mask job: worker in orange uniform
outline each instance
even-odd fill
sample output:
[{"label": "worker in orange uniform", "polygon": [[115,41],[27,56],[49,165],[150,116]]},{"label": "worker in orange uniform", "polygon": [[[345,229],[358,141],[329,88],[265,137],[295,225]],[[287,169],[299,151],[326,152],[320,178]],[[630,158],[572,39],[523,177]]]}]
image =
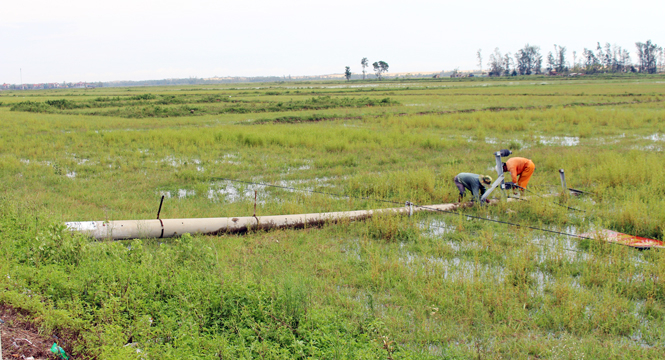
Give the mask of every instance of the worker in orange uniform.
[{"label": "worker in orange uniform", "polygon": [[506,161],[503,165],[503,172],[510,172],[512,179],[513,183],[518,185],[522,188],[525,189],[535,169],[535,164],[529,159],[524,158],[520,157],[512,157]]}]

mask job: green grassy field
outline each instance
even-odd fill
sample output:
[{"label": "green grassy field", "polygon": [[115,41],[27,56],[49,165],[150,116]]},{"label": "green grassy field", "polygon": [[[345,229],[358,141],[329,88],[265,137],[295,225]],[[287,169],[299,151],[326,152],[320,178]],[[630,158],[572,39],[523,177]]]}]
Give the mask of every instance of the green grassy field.
[{"label": "green grassy field", "polygon": [[[576,234],[600,227],[661,240],[665,238],[665,158],[665,80],[663,76],[618,78],[442,79],[374,82],[300,82],[179,87],[69,89],[60,91],[0,92],[0,174],[2,187],[0,229],[0,301],[31,314],[44,334],[55,333],[67,340],[65,348],[79,358],[120,359],[319,358],[323,359],[662,358],[665,352],[665,251],[643,251],[443,213],[420,213],[412,217],[381,216],[364,222],[214,237],[194,234],[177,239],[140,239],[119,242],[95,241],[67,232],[64,221],[154,219],[162,194],[165,198],[161,218],[252,216],[257,191],[257,216],[393,207],[379,200],[432,204],[456,202],[458,192],[451,180],[459,171],[495,175],[493,151],[505,148],[534,161],[537,169],[530,183],[531,201],[462,210],[466,214]],[[569,186],[592,193],[579,198],[537,197],[560,191],[558,169],[565,169]],[[230,179],[348,195],[341,197],[222,180]],[[585,211],[570,212],[557,202]]]}]

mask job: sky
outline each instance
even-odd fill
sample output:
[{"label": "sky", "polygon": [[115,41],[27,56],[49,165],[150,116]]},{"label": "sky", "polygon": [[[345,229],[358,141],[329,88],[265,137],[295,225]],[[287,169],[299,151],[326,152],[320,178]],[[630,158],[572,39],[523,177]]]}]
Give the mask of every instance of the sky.
[{"label": "sky", "polygon": [[539,46],[544,57],[555,45],[567,46],[570,59],[574,50],[580,55],[585,47],[595,49],[597,42],[616,44],[635,54],[635,42],[650,40],[661,46],[665,45],[664,17],[665,1],[567,0],[553,2],[517,0],[437,1],[420,0],[380,1],[321,0],[317,1],[247,0],[236,1],[168,0],[66,0],[60,1],[23,0],[3,2],[0,14],[0,83],[23,83],[131,80],[225,76],[288,76],[342,73],[345,66],[350,66],[353,73],[361,73],[360,59],[367,57],[370,63],[382,60],[390,65],[389,72],[448,71],[478,69],[476,52],[482,48],[483,67],[487,67],[488,56],[496,48],[513,54],[527,43]]}]

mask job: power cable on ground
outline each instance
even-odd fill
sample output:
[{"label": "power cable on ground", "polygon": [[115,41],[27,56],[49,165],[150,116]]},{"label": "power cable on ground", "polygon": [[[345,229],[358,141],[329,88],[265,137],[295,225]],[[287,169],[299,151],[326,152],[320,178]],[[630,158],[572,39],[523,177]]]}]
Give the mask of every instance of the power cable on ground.
[{"label": "power cable on ground", "polygon": [[551,203],[559,206],[564,207],[570,210],[585,212],[587,211],[585,210],[579,209],[571,207],[551,201],[550,199],[547,199],[543,196],[528,189],[524,189],[530,193],[535,195]]},{"label": "power cable on ground", "polygon": [[[252,182],[233,179],[219,177],[215,177],[210,180],[220,180],[253,185],[279,188],[287,190],[301,191],[306,192],[353,199],[358,199],[374,201],[388,203],[402,206],[404,203],[395,201],[368,197],[361,197],[313,190],[299,189],[291,187],[276,185]],[[593,240],[593,238],[580,235],[567,233],[558,231],[541,228],[525,225],[504,221],[486,218],[478,216],[465,214],[457,212],[435,208],[411,203],[414,206],[433,211],[465,216],[465,217],[493,222],[512,226],[540,231],[582,239]],[[623,244],[610,242],[610,244],[623,245]]]}]

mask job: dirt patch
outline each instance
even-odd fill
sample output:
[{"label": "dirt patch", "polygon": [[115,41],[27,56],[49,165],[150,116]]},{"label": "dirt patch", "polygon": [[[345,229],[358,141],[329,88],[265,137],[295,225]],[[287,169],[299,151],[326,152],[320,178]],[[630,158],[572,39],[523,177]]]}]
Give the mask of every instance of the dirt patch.
[{"label": "dirt patch", "polygon": [[[58,359],[54,354],[50,352],[50,348],[57,339],[51,336],[40,335],[36,326],[30,320],[29,316],[5,305],[0,304],[0,319],[5,323],[0,323],[0,328],[2,351],[2,358],[5,359]],[[69,355],[70,354],[66,347],[59,343]]]}]

